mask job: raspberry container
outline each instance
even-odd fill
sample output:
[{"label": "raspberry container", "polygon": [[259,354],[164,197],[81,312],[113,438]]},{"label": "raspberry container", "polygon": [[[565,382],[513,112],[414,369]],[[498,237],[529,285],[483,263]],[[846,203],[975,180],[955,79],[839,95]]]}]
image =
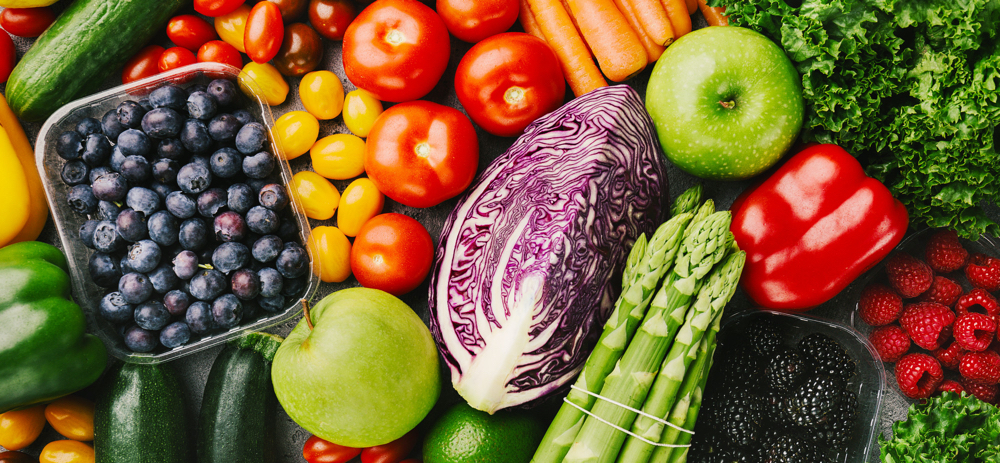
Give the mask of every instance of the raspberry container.
[{"label": "raspberry container", "polygon": [[[88,217],[71,210],[65,199],[70,189],[61,179],[61,169],[65,161],[56,154],[56,144],[61,132],[73,129],[80,120],[89,117],[101,119],[105,112],[116,107],[124,100],[139,101],[155,89],[168,83],[184,87],[199,84],[205,85],[218,78],[247,82],[246,87],[257,87],[247,76],[239,77],[239,68],[217,63],[198,63],[173,70],[148,78],[101,92],[67,104],[50,116],[41,129],[35,149],[36,162],[45,188],[51,215],[69,263],[73,297],[87,315],[89,331],[100,337],[112,355],[126,362],[139,363],[159,363],[174,360],[219,345],[246,332],[263,330],[291,319],[299,313],[302,307],[299,298],[290,298],[285,309],[274,314],[259,310],[255,318],[244,320],[237,326],[228,330],[193,336],[187,344],[171,349],[160,345],[151,353],[135,353],[124,344],[119,327],[98,315],[98,304],[106,291],[91,281],[88,268],[89,258],[95,251],[86,247],[79,238],[79,229]],[[245,87],[239,94],[240,101],[230,109],[244,109],[250,112],[253,118],[267,127],[269,134],[268,146],[272,153],[279,153],[272,133],[273,117],[261,94]],[[292,216],[299,227],[299,240],[307,250],[311,272],[307,272],[304,293],[301,298],[308,300],[315,294],[319,281],[315,269],[318,264],[308,244],[309,225],[301,207],[290,193]],[[292,173],[287,162],[279,156],[275,156],[280,173],[280,183],[287,188],[291,181]]]}]

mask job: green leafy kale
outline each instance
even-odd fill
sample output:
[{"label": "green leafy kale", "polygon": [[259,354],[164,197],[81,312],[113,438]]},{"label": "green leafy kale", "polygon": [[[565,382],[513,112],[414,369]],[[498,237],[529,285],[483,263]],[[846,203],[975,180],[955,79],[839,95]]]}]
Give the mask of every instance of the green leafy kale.
[{"label": "green leafy kale", "polygon": [[889,439],[879,436],[882,463],[960,462],[971,463],[1000,461],[1000,409],[973,396],[961,395],[951,392],[945,392],[940,396],[929,399],[925,404],[914,404],[910,407],[906,421],[893,423],[893,438]]},{"label": "green leafy kale", "polygon": [[982,233],[1000,236],[1000,227],[983,213],[983,204],[1000,202],[1000,157],[996,151],[1000,138],[1000,48],[996,44],[1000,30],[1000,0],[804,0],[797,8],[793,0],[711,0],[714,6],[726,5],[731,24],[753,28],[780,43],[801,74],[807,114],[802,133],[803,140],[838,144],[859,157],[872,175],[882,181],[906,206],[913,221],[935,227],[949,227],[974,240]]}]

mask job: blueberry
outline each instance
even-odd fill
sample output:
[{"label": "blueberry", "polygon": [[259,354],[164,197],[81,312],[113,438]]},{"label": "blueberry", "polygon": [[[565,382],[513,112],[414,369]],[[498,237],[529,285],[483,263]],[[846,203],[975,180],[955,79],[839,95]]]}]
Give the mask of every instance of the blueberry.
[{"label": "blueberry", "polygon": [[308,254],[304,248],[296,243],[286,243],[284,248],[275,261],[276,268],[285,278],[295,278],[303,275],[308,271],[309,263]]},{"label": "blueberry", "polygon": [[178,241],[179,227],[179,222],[172,214],[167,211],[157,211],[148,218],[147,225],[148,232],[151,240],[164,247],[173,245]]},{"label": "blueberry", "polygon": [[193,217],[196,212],[196,202],[189,196],[179,191],[174,191],[167,195],[165,202],[166,208],[168,211],[176,217],[182,219]]},{"label": "blueberry", "polygon": [[197,255],[192,250],[184,250],[177,254],[172,261],[174,274],[180,278],[186,280],[192,278],[198,270],[198,264],[199,260]]},{"label": "blueberry", "polygon": [[182,248],[189,250],[197,251],[205,247],[209,241],[209,231],[207,225],[200,219],[194,217],[183,222],[180,226],[178,240]]},{"label": "blueberry", "polygon": [[283,287],[283,278],[277,270],[271,267],[266,267],[258,270],[258,278],[260,282],[260,295],[263,297],[271,297],[280,295]]},{"label": "blueberry", "polygon": [[243,109],[239,109],[232,112],[233,116],[236,117],[240,124],[243,125],[254,121],[252,114],[247,110]]},{"label": "blueberry", "polygon": [[196,162],[192,162],[185,165],[178,170],[177,181],[178,185],[183,192],[193,194],[200,193],[206,190],[211,185],[212,179],[212,175],[208,168]]},{"label": "blueberry", "polygon": [[56,153],[65,160],[75,160],[81,158],[84,148],[84,139],[77,131],[64,131],[58,138],[56,146]]},{"label": "blueberry", "polygon": [[184,148],[191,153],[201,153],[206,152],[212,147],[212,139],[205,124],[201,121],[194,119],[189,119],[185,122],[179,137]]},{"label": "blueberry", "polygon": [[148,236],[148,229],[144,218],[141,213],[130,209],[124,209],[119,214],[116,220],[116,229],[119,236],[123,239],[129,242],[137,242],[144,239]]},{"label": "blueberry", "polygon": [[154,108],[147,98],[146,98],[139,100],[139,104],[146,112],[150,111]]},{"label": "blueberry", "polygon": [[158,337],[155,332],[143,329],[138,326],[133,325],[126,329],[124,333],[124,342],[129,349],[135,352],[145,353],[153,351],[158,346]]},{"label": "blueberry", "polygon": [[264,310],[268,312],[279,312],[285,309],[285,296],[281,295],[269,297],[263,297],[258,300],[260,307]]},{"label": "blueberry", "polygon": [[257,198],[251,187],[246,184],[238,183],[230,186],[227,191],[227,204],[230,210],[235,211],[239,213],[244,214],[257,204]]},{"label": "blueberry", "polygon": [[128,128],[118,120],[116,109],[113,109],[106,112],[102,118],[101,123],[101,127],[102,133],[111,141],[116,143],[118,136]]},{"label": "blueberry", "polygon": [[120,260],[119,266],[123,274],[133,273],[136,271],[129,265],[127,253],[125,253]]},{"label": "blueberry", "polygon": [[190,279],[189,288],[189,293],[197,299],[206,301],[213,300],[221,294],[228,287],[226,278],[220,271],[213,269],[201,269]]},{"label": "blueberry", "polygon": [[254,300],[246,300],[242,302],[243,306],[243,310],[242,321],[247,321],[251,320],[256,317],[260,310],[259,304]]},{"label": "blueberry", "polygon": [[116,172],[121,172],[121,167],[127,157],[121,152],[121,150],[118,145],[115,145],[112,150],[111,156],[109,161],[109,165],[112,170]]},{"label": "blueberry", "polygon": [[92,183],[92,191],[94,195],[98,200],[105,201],[120,202],[126,197],[127,189],[127,183],[125,178],[120,173],[112,172],[96,177]]},{"label": "blueberry", "polygon": [[116,323],[123,323],[132,320],[135,307],[131,304],[127,303],[119,291],[107,293],[101,300],[98,307],[98,313],[106,320]]},{"label": "blueberry", "polygon": [[158,139],[163,139],[175,137],[181,132],[184,120],[180,114],[173,109],[167,108],[156,108],[144,115],[141,125],[143,131],[150,137]]},{"label": "blueberry", "polygon": [[193,333],[202,334],[218,328],[213,317],[211,307],[207,302],[197,301],[190,304],[185,315],[185,320]]},{"label": "blueberry", "polygon": [[231,276],[231,292],[241,300],[251,300],[257,297],[260,293],[260,289],[261,283],[256,272],[250,269],[241,269],[234,272]]},{"label": "blueberry", "polygon": [[142,240],[129,247],[127,256],[129,265],[137,272],[146,273],[153,271],[159,265],[162,255],[160,247],[153,240]]},{"label": "blueberry", "polygon": [[119,104],[116,110],[117,117],[120,123],[125,126],[131,128],[136,128],[140,126],[142,118],[146,113],[148,111],[141,105],[135,101],[127,100]]},{"label": "blueberry", "polygon": [[76,130],[82,137],[86,137],[91,134],[103,134],[101,121],[91,117],[89,117],[81,120],[76,126]]},{"label": "blueberry", "polygon": [[155,192],[147,188],[139,187],[133,187],[126,193],[126,204],[134,210],[143,214],[147,217],[161,208],[161,200],[159,195]]},{"label": "blueberry", "polygon": [[84,161],[91,166],[95,167],[105,164],[111,156],[112,151],[112,147],[106,136],[102,134],[89,134],[84,141],[84,149],[81,156]]},{"label": "blueberry", "polygon": [[286,217],[280,221],[280,225],[276,234],[280,238],[285,241],[293,241],[300,238],[298,226],[293,217]]},{"label": "blueberry", "polygon": [[118,290],[126,301],[131,304],[139,304],[149,299],[153,292],[153,287],[147,276],[141,273],[131,272],[123,275],[118,284]]},{"label": "blueberry", "polygon": [[113,202],[101,200],[98,204],[98,207],[96,213],[97,220],[107,220],[114,221],[117,217],[121,210],[120,206]]},{"label": "blueberry", "polygon": [[89,214],[96,211],[99,200],[95,197],[90,186],[83,184],[79,184],[72,187],[67,196],[67,201],[70,208],[76,212],[83,214]]},{"label": "blueberry", "polygon": [[85,162],[78,160],[72,160],[74,161],[69,161],[64,164],[60,174],[63,182],[66,184],[71,186],[87,182],[89,179],[89,167]]},{"label": "blueberry", "polygon": [[122,275],[117,259],[114,258],[109,254],[98,252],[92,254],[89,260],[88,267],[89,273],[92,281],[100,287],[109,288],[113,288],[117,286],[118,282]]},{"label": "blueberry", "polygon": [[227,202],[227,191],[221,188],[210,188],[199,195],[196,201],[198,213],[202,216],[208,218],[212,218],[217,214],[219,210],[226,206]]},{"label": "blueberry", "polygon": [[224,113],[213,117],[208,124],[208,130],[209,134],[215,141],[223,143],[232,143],[242,124],[232,114]]},{"label": "blueberry", "polygon": [[237,242],[226,242],[219,245],[214,251],[212,257],[212,263],[214,268],[225,274],[228,274],[233,271],[242,268],[247,265],[249,258],[249,250],[244,244]]},{"label": "blueberry", "polygon": [[164,263],[157,267],[151,272],[148,275],[155,292],[162,294],[166,293],[178,287],[180,283],[180,279],[176,275],[173,270],[171,265]]},{"label": "blueberry", "polygon": [[219,106],[224,107],[231,105],[237,101],[238,95],[236,86],[232,81],[224,79],[215,79],[208,84],[207,88],[207,92],[217,100]]},{"label": "blueberry", "polygon": [[98,225],[99,221],[95,220],[88,220],[79,228],[79,237],[85,246],[91,249],[94,249],[94,233]]},{"label": "blueberry", "polygon": [[168,138],[159,141],[157,145],[157,155],[161,158],[171,159],[176,161],[183,159],[186,153],[185,149],[179,138]]},{"label": "blueberry", "polygon": [[118,136],[117,145],[125,156],[148,156],[152,149],[152,143],[148,136],[140,130],[134,129],[128,129]]},{"label": "blueberry", "polygon": [[225,294],[214,300],[212,304],[212,312],[214,320],[219,327],[225,329],[231,328],[237,325],[242,318],[243,312],[243,306],[239,299],[234,294]]},{"label": "blueberry", "polygon": [[159,336],[160,343],[165,347],[170,349],[182,346],[190,340],[191,335],[191,331],[189,327],[186,323],[178,321],[170,324],[163,328],[160,333]]},{"label": "blueberry", "polygon": [[160,301],[150,300],[137,305],[134,312],[134,319],[137,325],[142,328],[153,331],[161,329],[169,323],[170,318],[170,314]]},{"label": "blueberry", "polygon": [[125,179],[133,184],[142,184],[149,180],[151,176],[151,167],[145,157],[137,155],[126,156],[120,167],[119,171]]},{"label": "blueberry", "polygon": [[262,149],[267,140],[267,130],[263,124],[256,122],[251,122],[242,126],[235,138],[235,146],[240,152],[247,155],[255,153]]},{"label": "blueberry", "polygon": [[151,173],[154,180],[167,184],[176,182],[177,172],[179,168],[178,163],[174,160],[166,158],[159,158],[151,165]]},{"label": "blueberry", "polygon": [[209,159],[207,155],[196,155],[189,158],[189,163],[196,164],[202,166],[207,169],[211,170],[211,165]]},{"label": "blueberry", "polygon": [[261,206],[255,206],[248,211],[246,217],[246,223],[248,228],[255,233],[266,235],[275,233],[278,229],[280,223],[277,214],[271,210]]},{"label": "blueberry", "polygon": [[208,93],[199,91],[190,94],[186,101],[186,106],[188,114],[193,118],[201,120],[210,120],[217,114],[218,106],[216,99]]},{"label": "blueberry", "polygon": [[161,201],[165,201],[166,197],[172,192],[176,191],[176,188],[170,186],[169,184],[155,181],[151,183],[149,188],[157,194]]},{"label": "blueberry", "polygon": [[205,92],[207,92],[207,85],[203,84],[194,84],[185,89],[186,93],[188,96],[198,91]]},{"label": "blueberry", "polygon": [[182,290],[175,289],[166,293],[163,300],[164,305],[172,316],[183,316],[188,309],[192,301],[190,295]]},{"label": "blueberry", "polygon": [[252,156],[248,156],[243,159],[242,167],[244,174],[253,179],[264,179],[273,172],[276,165],[273,155],[266,151],[260,151]]},{"label": "blueberry", "polygon": [[278,184],[272,183],[265,186],[260,190],[258,198],[259,204],[274,211],[279,211],[286,207],[289,203],[289,197],[285,188]]},{"label": "blueberry", "polygon": [[299,277],[297,278],[286,278],[283,283],[283,288],[281,294],[286,297],[295,298],[301,297],[304,293],[308,280],[304,277]]},{"label": "blueberry", "polygon": [[120,239],[117,233],[115,224],[109,220],[102,220],[95,227],[93,235],[93,239],[94,249],[100,252],[109,253],[114,252],[120,248]]},{"label": "blueberry", "polygon": [[178,86],[172,85],[166,85],[150,92],[148,100],[150,104],[155,108],[160,108],[165,107],[180,110],[185,108],[187,97],[187,92]]},{"label": "blueberry", "polygon": [[115,172],[107,166],[100,166],[89,169],[88,178],[88,182],[92,184],[99,176],[109,174]]},{"label": "blueberry", "polygon": [[243,159],[239,152],[232,148],[226,147],[218,150],[210,156],[210,168],[213,174],[222,178],[229,178],[239,174],[242,170]]},{"label": "blueberry", "polygon": [[262,263],[269,263],[278,257],[283,248],[283,242],[278,236],[272,235],[265,235],[254,242],[252,246],[252,254],[255,260]]}]

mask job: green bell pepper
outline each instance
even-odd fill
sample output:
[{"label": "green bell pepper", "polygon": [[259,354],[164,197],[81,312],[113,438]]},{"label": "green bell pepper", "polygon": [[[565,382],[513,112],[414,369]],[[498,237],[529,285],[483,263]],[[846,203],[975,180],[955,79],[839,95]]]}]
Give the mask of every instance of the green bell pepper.
[{"label": "green bell pepper", "polygon": [[66,258],[60,250],[48,244],[33,241],[14,244],[0,249],[0,413],[34,404],[52,400],[84,388],[93,382],[102,374],[107,362],[107,354],[104,344],[93,335],[85,334],[85,317],[79,306],[70,299],[70,280]]}]

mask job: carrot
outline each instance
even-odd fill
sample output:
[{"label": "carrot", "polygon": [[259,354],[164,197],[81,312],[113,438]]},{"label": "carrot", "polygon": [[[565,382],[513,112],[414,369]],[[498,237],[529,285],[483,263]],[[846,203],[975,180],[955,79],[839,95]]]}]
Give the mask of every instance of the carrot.
[{"label": "carrot", "polygon": [[699,9],[706,20],[709,26],[729,26],[728,18],[725,14],[725,7],[709,7],[705,0],[697,0]]},{"label": "carrot", "polygon": [[698,0],[686,0],[686,3],[689,15],[692,15],[699,9],[698,4]]},{"label": "carrot", "polygon": [[[656,62],[665,50],[665,47],[653,41],[649,35],[642,32],[641,26],[629,0],[614,0],[617,8],[621,11],[629,23],[638,33],[639,38],[647,54],[647,63],[650,64]],[[667,22],[667,26],[669,29],[672,37],[672,26]]]},{"label": "carrot", "polygon": [[597,88],[607,86],[607,83],[587,50],[587,46],[576,29],[568,12],[564,9],[560,0],[526,0],[531,12],[547,41],[559,59],[568,84],[577,97]]},{"label": "carrot", "polygon": [[519,0],[520,4],[519,19],[520,23],[525,31],[525,32],[538,38],[544,41],[545,37],[537,21],[529,8],[527,0]]},{"label": "carrot", "polygon": [[647,63],[647,55],[637,35],[611,0],[566,0],[583,36],[593,52],[603,73],[612,81],[619,82],[627,79],[642,71]]},{"label": "carrot", "polygon": [[678,39],[692,30],[692,25],[690,16],[687,9],[686,0],[661,0],[668,16],[673,27],[675,38]]},{"label": "carrot", "polygon": [[[616,5],[639,35],[641,40],[644,32],[654,43],[665,46],[673,42],[674,38],[673,28],[667,15],[659,0],[615,0]],[[640,25],[633,24],[636,20]],[[629,16],[635,17],[630,21]],[[632,10],[626,13],[626,9]]]}]

